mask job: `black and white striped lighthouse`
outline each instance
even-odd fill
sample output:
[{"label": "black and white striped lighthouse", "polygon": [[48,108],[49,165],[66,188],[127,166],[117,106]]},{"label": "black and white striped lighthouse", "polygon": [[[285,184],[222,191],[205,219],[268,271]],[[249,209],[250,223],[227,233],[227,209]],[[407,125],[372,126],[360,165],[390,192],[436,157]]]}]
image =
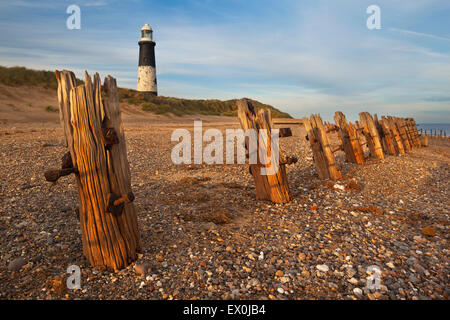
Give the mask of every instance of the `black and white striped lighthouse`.
[{"label": "black and white striped lighthouse", "polygon": [[155,54],[155,43],[153,40],[153,32],[151,27],[146,23],[141,29],[141,37],[138,43],[140,48],[139,49],[138,79],[137,87],[137,91],[144,92],[150,95],[157,95],[157,82],[156,77]]}]

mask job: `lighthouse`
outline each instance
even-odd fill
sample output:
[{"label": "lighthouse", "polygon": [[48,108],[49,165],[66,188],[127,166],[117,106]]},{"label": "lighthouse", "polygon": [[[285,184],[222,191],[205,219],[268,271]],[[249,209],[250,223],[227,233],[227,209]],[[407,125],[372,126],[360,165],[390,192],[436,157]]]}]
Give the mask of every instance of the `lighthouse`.
[{"label": "lighthouse", "polygon": [[156,76],[155,57],[155,53],[154,49],[156,44],[153,40],[153,32],[151,27],[146,23],[141,29],[141,37],[138,43],[139,45],[139,55],[138,72],[138,76],[137,91],[143,92],[149,95],[157,95],[157,83]]}]

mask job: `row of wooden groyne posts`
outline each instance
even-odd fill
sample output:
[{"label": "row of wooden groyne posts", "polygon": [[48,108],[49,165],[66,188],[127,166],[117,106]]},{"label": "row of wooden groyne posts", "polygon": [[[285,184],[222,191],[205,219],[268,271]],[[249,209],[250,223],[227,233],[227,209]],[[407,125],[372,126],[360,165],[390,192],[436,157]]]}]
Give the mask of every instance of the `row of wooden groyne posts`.
[{"label": "row of wooden groyne posts", "polygon": [[[323,122],[319,114],[314,114],[307,118],[291,120],[272,121],[269,111],[255,109],[249,100],[242,99],[237,102],[238,108],[238,115],[241,125],[245,130],[251,128],[255,129],[264,128],[270,130],[274,124],[299,124],[304,126],[312,150],[315,166],[320,179],[329,179],[334,181],[342,179],[342,174],[336,163],[335,155],[336,151],[344,151],[347,163],[364,164],[368,157],[384,159],[386,155],[398,156],[406,153],[415,148],[428,147],[428,135],[419,133],[414,119],[389,116],[382,116],[380,120],[377,115],[372,115],[366,111],[359,114],[360,120],[354,123],[348,122],[344,114],[339,111],[334,115],[335,124]],[[250,165],[250,171],[255,181],[257,198],[272,201],[278,203],[285,203],[291,200],[285,166],[298,161],[294,157],[284,156],[280,149],[280,169],[275,175],[262,175],[259,169],[261,165]],[[336,132],[341,143],[336,149],[331,147],[329,133]],[[292,136],[290,128],[282,128],[280,132],[280,137]],[[364,152],[364,145],[368,146],[369,152],[367,156]]]},{"label": "row of wooden groyne posts", "polygon": [[[44,174],[47,181],[54,183],[62,176],[75,175],[79,198],[78,216],[80,224],[83,254],[91,266],[99,269],[120,270],[137,259],[137,253],[142,252],[142,247],[136,210],[133,202],[135,198],[131,188],[131,178],[117,89],[116,80],[109,76],[105,78],[103,86],[97,73],[92,80],[86,72],[84,84],[76,86],[76,77],[71,71],[55,71],[58,84],[59,113],[68,151],[62,157],[61,168],[48,170]],[[361,121],[354,124],[348,123],[342,112],[337,112],[335,118],[336,124],[323,123],[319,115],[294,121],[305,126],[314,156],[314,161],[320,178],[335,180],[343,177],[336,164],[334,154],[338,149],[345,152],[347,161],[362,164],[366,161],[362,146],[367,143],[372,157],[383,159],[385,154],[398,155],[428,144],[427,135],[419,135],[414,119],[408,118],[383,117],[379,120],[366,112],[360,114]],[[255,182],[257,199],[264,199],[279,203],[291,201],[285,166],[296,162],[297,158],[287,156],[280,150],[279,169],[275,174],[261,175],[262,164],[249,164],[250,170]],[[255,109],[249,100],[242,99],[237,102],[239,120],[243,129],[263,129],[272,130],[274,124],[269,111]],[[329,132],[337,132],[343,143],[336,151],[331,149],[328,136]],[[290,128],[280,130],[280,137],[292,135]],[[267,158],[275,155],[262,152]]]},{"label": "row of wooden groyne posts", "polygon": [[437,128],[436,130],[435,128],[433,133],[433,129],[425,129],[425,130],[421,128],[419,131],[419,134],[422,135],[428,136],[428,137],[432,138],[447,139],[446,130],[444,130],[440,129],[438,134]]}]

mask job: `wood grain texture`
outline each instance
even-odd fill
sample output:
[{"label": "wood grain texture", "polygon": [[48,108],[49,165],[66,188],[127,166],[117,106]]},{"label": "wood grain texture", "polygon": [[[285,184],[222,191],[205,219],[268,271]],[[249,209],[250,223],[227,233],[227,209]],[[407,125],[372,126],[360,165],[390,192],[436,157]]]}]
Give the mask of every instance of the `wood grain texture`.
[{"label": "wood grain texture", "polygon": [[318,174],[321,179],[328,179],[335,180],[342,179],[342,175],[340,170],[337,167],[333,151],[331,149],[327,134],[320,115],[311,115],[309,119],[304,117],[303,121],[313,153],[315,163]]},{"label": "wood grain texture", "polygon": [[397,120],[403,128],[405,132],[405,134],[411,147],[412,148],[416,147],[413,136],[411,130],[410,126],[409,128],[409,123],[403,118],[397,118]]},{"label": "wood grain texture", "polygon": [[405,120],[407,123],[410,130],[410,133],[415,147],[419,148],[422,146],[421,143],[417,127],[415,120],[412,118],[406,118]]},{"label": "wood grain texture", "polygon": [[400,119],[395,117],[388,117],[395,126],[397,130],[398,131],[403,144],[406,153],[412,149],[412,147],[409,139],[405,128]]},{"label": "wood grain texture", "polygon": [[[75,87],[74,74],[69,71],[55,71],[58,82],[58,95],[62,125],[73,164],[78,171],[76,177],[79,196],[79,207],[81,231],[84,255],[92,266],[102,269],[118,270],[124,268],[137,258],[137,252],[141,252],[141,242],[137,222],[137,218],[133,202],[124,203],[120,214],[107,213],[108,200],[111,194],[116,195],[131,194],[131,177],[126,152],[126,144],[121,119],[120,107],[118,101],[116,81],[112,78],[107,76],[104,83],[106,97],[102,99],[101,81],[96,73],[93,84],[89,74],[85,74],[85,84]],[[116,132],[118,137],[118,143],[105,147],[103,133],[105,128],[110,128]]]},{"label": "wood grain texture", "polygon": [[393,125],[389,119],[384,116],[382,116],[380,122],[385,132],[386,133],[390,135],[390,141],[394,149],[395,155],[400,155],[405,153],[402,141],[401,140],[400,136],[395,126],[396,125]]},{"label": "wood grain texture", "polygon": [[392,118],[393,117],[388,117],[382,116],[382,119],[385,124],[389,129],[393,137],[394,145],[398,154],[404,154],[406,151],[399,131],[398,130],[396,125]]},{"label": "wood grain texture", "polygon": [[[245,99],[241,99],[237,101],[238,112],[238,116],[241,126],[244,131],[251,129],[255,129],[258,134],[260,129],[267,129],[267,137],[259,143],[263,143],[262,154],[260,155],[259,150],[249,150],[250,146],[246,143],[246,147],[250,155],[256,152],[258,160],[258,164],[250,164],[249,168],[255,182],[257,199],[264,200],[269,200],[276,203],[282,203],[289,202],[291,199],[285,165],[288,161],[279,147],[279,170],[274,174],[263,175],[260,170],[264,167],[268,167],[276,161],[272,153],[268,154],[267,150],[271,150],[271,144],[270,135],[272,128],[272,120],[270,111],[261,110],[256,110],[249,100]],[[264,160],[261,160],[261,155]]]},{"label": "wood grain texture", "polygon": [[359,114],[361,122],[362,131],[366,138],[367,143],[370,151],[371,156],[380,159],[384,159],[384,155],[381,140],[379,136],[377,128],[371,115],[367,112],[361,112]]},{"label": "wood grain texture", "polygon": [[346,161],[351,163],[364,164],[365,162],[364,155],[359,136],[358,132],[352,124],[348,124],[345,116],[342,112],[338,111],[334,115],[335,123],[339,130],[339,136],[342,142],[343,148],[346,155]]},{"label": "wood grain texture", "polygon": [[374,114],[374,121],[379,134],[380,140],[381,138],[384,153],[387,154],[396,156],[398,154],[395,148],[392,134],[391,133],[383,119],[379,120],[377,114]]}]

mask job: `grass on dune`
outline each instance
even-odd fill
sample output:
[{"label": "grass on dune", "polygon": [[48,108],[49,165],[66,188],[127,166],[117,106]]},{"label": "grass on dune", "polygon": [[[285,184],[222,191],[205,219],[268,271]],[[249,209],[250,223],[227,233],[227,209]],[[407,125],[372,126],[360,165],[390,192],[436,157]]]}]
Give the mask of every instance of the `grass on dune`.
[{"label": "grass on dune", "polygon": [[[143,111],[152,112],[156,114],[172,114],[178,116],[199,114],[208,115],[236,116],[237,112],[236,99],[228,100],[224,101],[215,99],[201,100],[203,99],[187,99],[161,96],[149,97],[135,90],[124,88],[118,88],[119,100],[123,102],[140,107]],[[57,83],[54,72],[41,70],[34,70],[23,67],[6,67],[0,66],[0,83],[10,86],[38,86],[57,90]],[[252,100],[255,107],[270,110],[274,118],[291,118],[290,115],[279,110],[270,105],[264,104],[258,101]],[[83,84],[82,80],[77,79],[77,84]],[[48,107],[47,112],[55,112]]]}]

